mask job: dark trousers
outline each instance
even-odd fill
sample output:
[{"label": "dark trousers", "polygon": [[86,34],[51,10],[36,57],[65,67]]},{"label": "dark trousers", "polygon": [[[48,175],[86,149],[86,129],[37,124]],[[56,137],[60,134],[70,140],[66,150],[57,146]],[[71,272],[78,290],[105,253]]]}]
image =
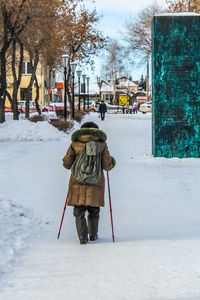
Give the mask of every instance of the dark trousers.
[{"label": "dark trousers", "polygon": [[[99,215],[100,211],[100,207],[82,206],[74,206],[74,212],[76,227],[79,238],[81,237],[85,237],[89,234],[90,235],[97,234],[98,232]],[[85,214],[87,210],[88,212],[87,223],[86,221]]]},{"label": "dark trousers", "polygon": [[104,120],[105,116],[105,112],[100,112],[101,116],[101,120]]}]

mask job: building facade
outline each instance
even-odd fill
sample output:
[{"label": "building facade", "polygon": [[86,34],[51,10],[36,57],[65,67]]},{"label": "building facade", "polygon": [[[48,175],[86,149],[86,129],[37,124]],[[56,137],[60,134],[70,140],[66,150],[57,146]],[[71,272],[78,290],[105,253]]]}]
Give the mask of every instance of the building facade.
[{"label": "building facade", "polygon": [[[40,57],[36,72],[37,82],[38,80],[39,92],[39,103],[43,105],[49,105],[50,99],[50,93],[49,93],[51,85],[55,85],[55,81],[54,77],[50,77],[49,71],[49,67],[46,63],[44,58],[41,54]],[[18,101],[23,100],[27,100],[29,95],[27,93],[27,88],[29,84],[31,77],[32,73],[31,66],[29,59],[28,53],[25,51],[24,55],[23,68],[21,82],[18,91]],[[13,81],[12,71],[8,69],[7,74],[7,90],[10,95],[12,95],[13,91]],[[34,101],[36,97],[36,89],[35,82],[32,87],[30,98],[30,99]],[[7,96],[5,105],[6,107],[10,107],[11,105],[9,100]]]}]

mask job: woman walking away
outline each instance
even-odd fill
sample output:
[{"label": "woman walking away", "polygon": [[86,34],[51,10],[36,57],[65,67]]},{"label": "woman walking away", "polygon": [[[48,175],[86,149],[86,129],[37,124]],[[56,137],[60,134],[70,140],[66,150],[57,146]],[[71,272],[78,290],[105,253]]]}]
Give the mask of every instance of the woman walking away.
[{"label": "woman walking away", "polygon": [[107,111],[107,107],[105,103],[104,102],[103,100],[99,107],[99,111],[101,115],[101,120],[104,120],[105,118],[105,114]]},{"label": "woman walking away", "polygon": [[[66,154],[63,159],[63,166],[68,169],[71,169],[71,175],[69,183],[68,198],[68,205],[74,206],[74,213],[77,232],[80,242],[80,244],[85,244],[89,241],[87,240],[94,241],[98,238],[98,230],[100,207],[104,207],[104,200],[105,180],[103,170],[108,171],[112,169],[115,165],[115,159],[110,154],[106,142],[106,134],[98,128],[96,124],[92,122],[86,122],[81,127],[81,128],[73,133],[71,138],[72,142]],[[87,210],[88,216],[86,222],[85,214]]]}]

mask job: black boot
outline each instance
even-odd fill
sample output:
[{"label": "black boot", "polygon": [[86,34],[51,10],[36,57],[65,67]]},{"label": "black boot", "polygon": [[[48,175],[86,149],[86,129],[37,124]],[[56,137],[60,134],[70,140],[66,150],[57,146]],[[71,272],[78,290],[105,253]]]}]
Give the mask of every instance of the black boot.
[{"label": "black boot", "polygon": [[98,230],[99,216],[100,208],[98,207],[92,207],[88,208],[89,215],[88,216],[88,230],[90,241],[94,241],[98,239]]},{"label": "black boot", "polygon": [[88,242],[88,236],[80,236],[79,240],[80,238],[80,244],[87,244]]},{"label": "black boot", "polygon": [[91,234],[90,237],[90,241],[94,241],[98,239],[98,234]]}]

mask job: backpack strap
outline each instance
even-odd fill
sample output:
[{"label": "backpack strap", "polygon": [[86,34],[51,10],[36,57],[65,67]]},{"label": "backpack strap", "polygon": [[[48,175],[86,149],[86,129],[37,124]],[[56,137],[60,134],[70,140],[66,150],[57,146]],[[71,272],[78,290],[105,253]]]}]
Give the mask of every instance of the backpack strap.
[{"label": "backpack strap", "polygon": [[95,156],[99,154],[100,152],[100,143],[98,142],[92,141],[90,141],[85,144],[86,150],[86,154],[89,156]]}]

